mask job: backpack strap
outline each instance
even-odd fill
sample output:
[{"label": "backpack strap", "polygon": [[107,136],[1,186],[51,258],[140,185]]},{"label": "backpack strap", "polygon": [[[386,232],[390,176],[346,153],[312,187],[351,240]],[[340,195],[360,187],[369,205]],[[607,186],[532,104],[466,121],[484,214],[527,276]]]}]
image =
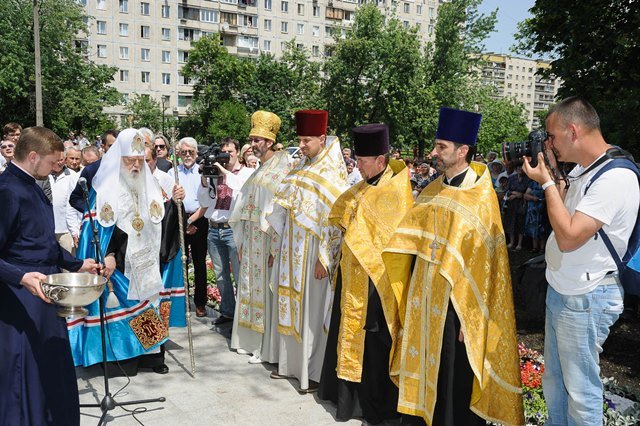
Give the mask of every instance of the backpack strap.
[{"label": "backpack strap", "polygon": [[[640,185],[640,171],[634,162],[627,158],[623,157],[624,158],[615,158],[611,161],[607,163],[600,169],[591,178],[585,187],[584,194],[585,196],[592,183],[596,180],[604,173],[614,168],[624,168],[633,171],[636,175]],[[617,253],[611,241],[603,228],[599,228],[598,232],[608,250],[616,263],[619,272],[623,271],[625,267],[620,257]],[[640,222],[637,217],[634,230],[638,227]]]}]

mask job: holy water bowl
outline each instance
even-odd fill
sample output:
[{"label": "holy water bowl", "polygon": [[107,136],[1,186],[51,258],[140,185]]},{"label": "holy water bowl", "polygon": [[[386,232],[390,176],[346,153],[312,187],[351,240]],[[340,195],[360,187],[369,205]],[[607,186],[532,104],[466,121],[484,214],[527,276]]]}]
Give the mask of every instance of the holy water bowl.
[{"label": "holy water bowl", "polygon": [[83,307],[98,299],[103,292],[107,279],[101,276],[87,273],[60,273],[56,274],[48,275],[46,280],[42,281],[43,294],[58,306],[58,315],[62,317],[80,318],[84,317],[88,314],[88,310]]}]

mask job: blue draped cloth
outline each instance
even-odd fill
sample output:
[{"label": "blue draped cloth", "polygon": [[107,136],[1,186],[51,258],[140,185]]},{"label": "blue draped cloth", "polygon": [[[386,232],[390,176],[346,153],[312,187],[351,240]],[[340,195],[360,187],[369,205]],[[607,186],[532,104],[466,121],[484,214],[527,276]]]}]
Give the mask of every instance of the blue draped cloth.
[{"label": "blue draped cloth", "polygon": [[[156,322],[146,320],[149,314],[154,318],[162,320],[166,327],[167,318],[169,327],[186,327],[186,311],[181,259],[181,251],[177,255],[161,266],[161,273],[163,285],[158,306],[154,306],[147,300],[127,300],[129,281],[117,268],[111,277],[115,295],[121,304],[115,308],[105,308],[107,335],[107,361],[123,360],[143,355],[156,348],[168,339],[168,331],[165,327],[165,334],[162,338],[162,327]],[[90,313],[85,317],[67,322],[72,353],[75,365],[89,366],[102,361],[102,353],[100,327],[99,300],[85,307]],[[85,211],[77,254],[78,258],[92,258],[96,256],[92,240],[93,236],[87,212]],[[106,228],[94,221],[97,227],[102,253],[106,253],[115,225]],[[88,199],[95,219],[95,193],[92,189]],[[106,286],[102,297],[106,305],[109,290]],[[154,336],[155,341],[150,346],[145,337]],[[141,335],[140,330],[141,322],[145,335]]]}]

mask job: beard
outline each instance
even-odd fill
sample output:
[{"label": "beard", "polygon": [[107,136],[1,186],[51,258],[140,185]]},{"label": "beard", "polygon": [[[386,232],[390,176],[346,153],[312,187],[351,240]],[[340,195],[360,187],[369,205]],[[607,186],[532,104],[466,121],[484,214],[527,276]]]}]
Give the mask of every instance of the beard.
[{"label": "beard", "polygon": [[144,186],[144,180],[142,175],[143,171],[133,173],[125,169],[121,169],[120,174],[120,180],[124,185],[128,189],[140,193]]}]

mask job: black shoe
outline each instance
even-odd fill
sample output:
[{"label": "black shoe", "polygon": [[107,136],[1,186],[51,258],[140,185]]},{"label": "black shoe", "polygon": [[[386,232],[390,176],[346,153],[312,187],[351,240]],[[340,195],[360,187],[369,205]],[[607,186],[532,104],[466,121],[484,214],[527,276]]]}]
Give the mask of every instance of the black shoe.
[{"label": "black shoe", "polygon": [[223,315],[220,315],[218,318],[213,321],[213,325],[220,325],[224,324],[228,322],[232,322],[234,318],[230,318]]},{"label": "black shoe", "polygon": [[167,365],[165,364],[162,364],[152,367],[152,371],[158,374],[167,374],[169,371],[169,369]]}]

